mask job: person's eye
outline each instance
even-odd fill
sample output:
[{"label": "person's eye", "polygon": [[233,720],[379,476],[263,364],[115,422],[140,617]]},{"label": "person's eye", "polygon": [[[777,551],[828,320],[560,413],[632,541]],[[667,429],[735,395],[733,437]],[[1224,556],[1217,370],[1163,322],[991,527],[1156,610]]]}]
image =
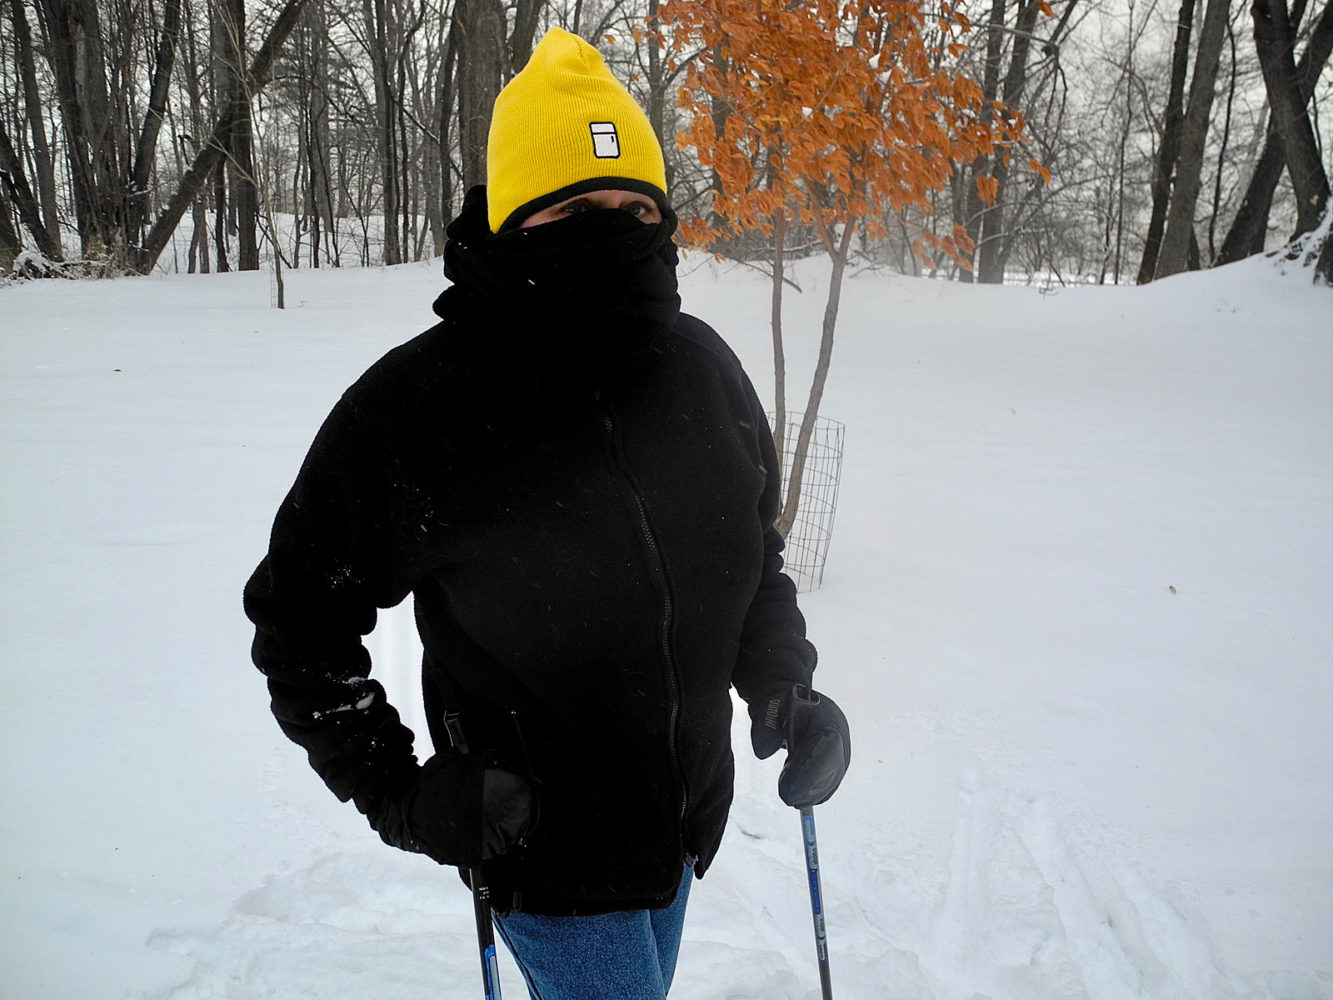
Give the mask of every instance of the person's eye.
[{"label": "person's eye", "polygon": [[569,215],[577,214],[588,210],[589,204],[584,200],[581,199],[576,201],[568,203],[560,207],[560,211],[564,214]]}]

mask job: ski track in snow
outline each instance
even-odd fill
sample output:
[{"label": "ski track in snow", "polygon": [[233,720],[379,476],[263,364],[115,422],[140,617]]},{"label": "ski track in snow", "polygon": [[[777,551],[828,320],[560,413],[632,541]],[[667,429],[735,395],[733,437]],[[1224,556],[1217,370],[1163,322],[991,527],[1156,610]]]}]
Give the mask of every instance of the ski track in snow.
[{"label": "ski track in snow", "polygon": [[[1150,884],[1123,860],[1067,834],[1054,803],[998,784],[978,764],[959,775],[955,824],[942,886],[923,885],[910,856],[869,834],[861,852],[839,843],[820,844],[835,997],[922,1000],[1313,1000],[1324,995],[1313,982],[1295,978],[1267,989],[1227,972],[1210,948],[1206,933],[1172,891]],[[272,825],[302,831],[312,861],[273,875],[237,900],[224,921],[211,928],[163,928],[149,937],[148,947],[190,959],[194,969],[186,980],[144,1000],[206,1000],[265,997],[324,1000],[328,997],[469,998],[478,990],[472,903],[452,871],[382,848],[368,836],[353,848],[312,813],[282,798],[282,788],[304,765],[280,752],[265,770],[261,788]],[[733,818],[718,866],[694,889],[673,996],[705,1000],[818,1000],[819,990],[797,819],[759,791],[775,780],[773,767],[742,761]],[[525,995],[519,972],[502,948],[501,981],[513,996]],[[926,729],[941,729],[939,719],[919,720]]]}]

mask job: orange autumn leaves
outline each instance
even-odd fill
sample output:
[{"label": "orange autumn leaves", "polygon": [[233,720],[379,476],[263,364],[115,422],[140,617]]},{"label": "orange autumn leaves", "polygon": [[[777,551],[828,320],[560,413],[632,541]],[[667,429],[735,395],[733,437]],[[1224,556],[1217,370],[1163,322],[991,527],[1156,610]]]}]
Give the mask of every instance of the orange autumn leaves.
[{"label": "orange autumn leaves", "polygon": [[[986,106],[980,85],[956,67],[971,25],[959,6],[945,1],[932,8],[913,0],[714,0],[710,3],[670,0],[659,11],[661,35],[673,60],[688,60],[680,101],[691,122],[680,137],[718,177],[713,208],[723,230],[758,229],[770,235],[778,213],[812,227],[832,253],[839,228],[859,224],[871,236],[883,235],[887,213],[933,212],[933,197],[949,186],[954,167],[1014,146],[1023,131],[1022,117],[1001,106]],[[971,246],[961,226],[949,238],[925,234],[917,253],[928,259],[926,246],[964,261]],[[701,243],[719,234],[702,221],[686,227],[685,238]],[[978,195],[993,202],[999,187],[994,177],[977,177]]]}]

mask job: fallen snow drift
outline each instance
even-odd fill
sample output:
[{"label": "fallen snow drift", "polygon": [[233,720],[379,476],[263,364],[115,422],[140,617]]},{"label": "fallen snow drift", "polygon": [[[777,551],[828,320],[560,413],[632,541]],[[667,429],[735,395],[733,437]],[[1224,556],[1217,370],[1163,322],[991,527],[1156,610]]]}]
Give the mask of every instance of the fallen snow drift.
[{"label": "fallen snow drift", "polygon": [[[848,425],[840,504],[824,587],[802,599],[822,660],[817,682],[848,709],[856,747],[845,789],[818,814],[836,996],[946,1000],[1333,998],[1333,381],[1333,294],[1262,259],[1138,288],[980,288],[873,274],[848,282],[824,412]],[[356,813],[330,796],[270,719],[238,597],[314,429],[342,389],[382,352],[430,324],[438,264],[288,275],[288,311],[273,310],[265,274],[28,285],[0,289],[3,576],[3,909],[0,913],[0,995],[27,1000],[265,998],[461,998],[479,995],[469,901],[452,872],[384,847]],[[797,817],[775,798],[776,762],[755,763],[738,728],[738,799],[722,856],[693,898],[674,997],[806,1000],[819,995]],[[722,330],[770,397],[766,283],[761,276],[693,261],[684,283],[687,306]],[[380,674],[419,733],[410,615],[390,612],[372,638]],[[808,264],[787,318],[796,398],[812,365],[824,279]],[[501,973],[511,997],[523,989],[507,957]]]}]

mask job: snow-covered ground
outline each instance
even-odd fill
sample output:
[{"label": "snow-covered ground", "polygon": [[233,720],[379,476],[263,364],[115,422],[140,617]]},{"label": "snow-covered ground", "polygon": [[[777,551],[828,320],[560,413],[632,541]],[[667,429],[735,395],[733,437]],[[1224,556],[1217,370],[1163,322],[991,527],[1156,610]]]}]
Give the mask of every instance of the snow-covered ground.
[{"label": "snow-covered ground", "polygon": [[[855,742],[853,769],[840,795],[818,811],[835,994],[843,1000],[1224,1000],[1333,998],[1333,293],[1264,259],[1137,288],[980,288],[869,274],[848,284],[825,411],[848,425],[840,507],[823,588],[802,600],[822,656],[818,682],[849,711]],[[315,428],[343,387],[384,350],[430,324],[429,303],[442,281],[436,263],[381,270],[288,273],[288,311],[273,310],[265,274],[27,285],[0,289],[0,599],[6,640],[1,677],[0,996],[21,1000],[276,998],[450,1000],[480,996],[469,900],[452,872],[384,847],[352,808],[336,803],[271,720],[238,596]],[[777,763],[752,761],[740,729],[738,798],[723,855],[692,898],[675,997],[807,1000],[819,994],[797,819],[773,794]],[[767,285],[759,275],[695,261],[685,282],[687,306],[724,331],[768,396]],[[419,733],[410,615],[395,609],[372,638],[380,674]],[[811,363],[823,292],[818,267],[804,265],[788,321],[798,397]],[[511,998],[523,990],[507,955],[501,971]]]}]

